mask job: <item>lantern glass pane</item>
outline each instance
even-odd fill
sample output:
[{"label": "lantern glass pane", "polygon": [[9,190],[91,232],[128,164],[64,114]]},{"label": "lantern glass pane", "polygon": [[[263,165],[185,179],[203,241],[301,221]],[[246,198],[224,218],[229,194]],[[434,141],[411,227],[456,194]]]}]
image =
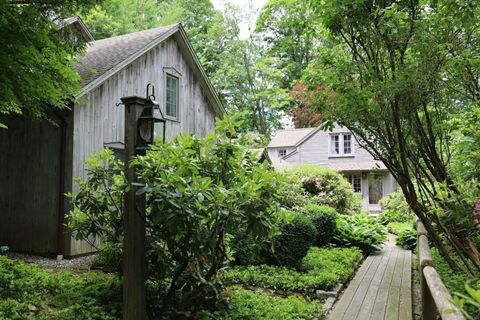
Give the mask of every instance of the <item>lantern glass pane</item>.
[{"label": "lantern glass pane", "polygon": [[159,122],[155,122],[154,125],[154,141],[161,140],[163,140],[164,132],[165,122],[161,121]]},{"label": "lantern glass pane", "polygon": [[151,121],[147,121],[143,120],[145,121],[139,121],[138,125],[138,129],[140,138],[144,144],[151,144],[153,140],[152,133],[152,123]]}]

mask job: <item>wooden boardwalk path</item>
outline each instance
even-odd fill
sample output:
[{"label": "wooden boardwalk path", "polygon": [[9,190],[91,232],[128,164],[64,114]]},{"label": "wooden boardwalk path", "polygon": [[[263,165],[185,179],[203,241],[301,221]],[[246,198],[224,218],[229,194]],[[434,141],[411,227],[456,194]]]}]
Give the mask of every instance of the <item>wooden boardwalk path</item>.
[{"label": "wooden boardwalk path", "polygon": [[328,316],[328,320],[374,320],[379,319],[412,320],[412,292],[411,288],[412,256],[411,252],[392,245],[388,245],[380,251],[371,255],[365,260],[348,286],[341,296]]}]

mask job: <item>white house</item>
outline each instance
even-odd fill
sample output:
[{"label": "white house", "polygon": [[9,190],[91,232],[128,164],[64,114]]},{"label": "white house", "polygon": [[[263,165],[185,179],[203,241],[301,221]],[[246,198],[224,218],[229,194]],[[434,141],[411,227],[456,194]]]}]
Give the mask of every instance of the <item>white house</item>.
[{"label": "white house", "polygon": [[268,153],[273,165],[278,171],[298,164],[305,163],[317,164],[341,172],[350,182],[355,192],[361,194],[363,200],[362,205],[364,210],[375,211],[381,210],[378,203],[381,198],[393,192],[397,186],[396,181],[382,162],[374,159],[372,155],[360,146],[354,136],[345,128],[337,127],[331,132],[323,131],[319,128],[311,128],[291,129],[278,131],[268,146]]}]

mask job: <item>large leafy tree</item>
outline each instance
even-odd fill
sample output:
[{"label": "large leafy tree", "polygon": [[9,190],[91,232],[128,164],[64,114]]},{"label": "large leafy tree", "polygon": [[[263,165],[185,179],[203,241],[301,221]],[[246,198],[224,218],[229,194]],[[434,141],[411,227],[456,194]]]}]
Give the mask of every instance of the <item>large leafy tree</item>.
[{"label": "large leafy tree", "polygon": [[22,114],[37,119],[47,117],[49,110],[65,108],[72,95],[79,89],[78,82],[79,78],[74,68],[76,63],[75,56],[83,48],[81,43],[72,43],[66,35],[67,29],[59,29],[59,21],[73,12],[92,5],[95,1],[91,0],[87,1],[70,0],[66,1],[33,1],[23,4],[14,3],[6,0],[0,0],[0,67],[2,71],[0,75],[0,116],[6,117],[12,114]]},{"label": "large leafy tree", "polygon": [[296,80],[300,79],[304,70],[312,59],[314,55],[316,46],[319,42],[319,34],[322,30],[310,5],[310,1],[306,0],[270,0],[262,10],[256,24],[256,32],[260,34],[267,45],[267,55],[277,58],[279,62],[278,68],[282,71],[283,74],[280,85],[285,88],[290,88]]},{"label": "large leafy tree", "polygon": [[110,37],[147,29],[156,27],[165,24],[174,23],[181,13],[180,11],[170,11],[168,18],[162,14],[162,5],[155,0],[108,0],[99,4],[87,11],[81,13],[82,18],[94,36],[97,40]]},{"label": "large leafy tree", "polygon": [[[473,199],[479,196],[479,187],[470,181],[458,180],[449,168],[452,156],[451,142],[454,127],[446,125],[468,108],[477,108],[479,75],[478,62],[478,4],[467,2],[437,1],[409,1],[334,0],[314,2],[325,24],[331,32],[330,45],[322,48],[320,58],[311,65],[309,80],[326,85],[324,91],[317,94],[319,109],[329,112],[331,121],[347,127],[354,133],[362,145],[375,157],[383,161],[398,182],[410,206],[426,227],[436,245],[452,267],[459,267],[450,257],[436,230],[441,230],[452,248],[456,249],[464,261],[469,260],[480,270],[479,253],[470,239],[478,232],[473,228],[472,215]],[[334,98],[327,103],[326,96]]]},{"label": "large leafy tree", "polygon": [[243,19],[251,19],[251,16],[242,14],[237,6],[226,6],[224,14],[229,41],[225,49],[220,56],[222,63],[220,67],[213,78],[217,88],[226,101],[229,111],[239,115],[243,122],[242,129],[246,131],[255,131],[263,135],[269,135],[272,130],[279,127],[282,116],[288,109],[291,100],[287,89],[281,88],[280,84],[282,80],[283,75],[279,67],[280,59],[268,55],[264,43],[258,34],[253,34],[247,39],[241,39],[239,35],[240,31],[239,24]]}]

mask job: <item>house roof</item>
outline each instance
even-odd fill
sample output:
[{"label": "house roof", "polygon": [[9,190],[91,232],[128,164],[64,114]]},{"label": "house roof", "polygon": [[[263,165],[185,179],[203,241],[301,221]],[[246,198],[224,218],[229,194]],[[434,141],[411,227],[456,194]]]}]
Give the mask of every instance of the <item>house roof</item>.
[{"label": "house roof", "polygon": [[363,162],[345,163],[332,163],[328,164],[328,168],[342,172],[368,171],[386,171],[387,169],[385,165],[380,161],[361,161]]},{"label": "house roof", "polygon": [[174,35],[180,49],[188,53],[186,58],[191,66],[194,72],[199,75],[199,81],[204,90],[217,115],[221,115],[225,114],[225,110],[204,70],[203,69],[193,49],[183,28],[180,24],[176,24],[127,34],[91,42],[87,44],[86,54],[78,58],[77,70],[81,78],[81,83],[82,89],[76,95],[77,99],[102,84],[105,81],[148,51],[166,40]]},{"label": "house roof", "polygon": [[282,147],[286,147],[297,146],[310,137],[314,133],[320,128],[300,128],[298,129],[290,129],[282,130],[278,131],[272,139],[267,148]]}]

